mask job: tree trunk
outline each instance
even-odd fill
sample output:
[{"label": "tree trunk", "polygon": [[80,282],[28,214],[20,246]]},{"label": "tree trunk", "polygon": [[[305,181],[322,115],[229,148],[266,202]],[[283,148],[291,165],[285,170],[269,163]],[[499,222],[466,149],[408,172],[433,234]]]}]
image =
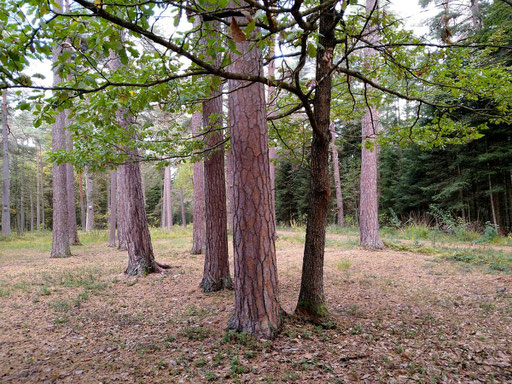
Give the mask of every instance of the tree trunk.
[{"label": "tree trunk", "polygon": [[[68,202],[68,228],[70,239],[70,245],[81,245],[79,239],[78,234],[76,214],[75,191],[75,181],[73,165],[68,163],[66,166],[66,183]],[[73,144],[70,131],[67,129],[65,130],[66,148],[68,150],[73,150]],[[66,124],[68,125],[72,122],[68,119],[66,119]]]},{"label": "tree trunk", "polygon": [[[233,226],[234,204],[233,177],[233,158],[231,148],[226,154],[226,170],[227,202],[227,214],[228,226],[229,230],[233,231]],[[231,120],[231,110],[229,114]]]},{"label": "tree trunk", "polygon": [[[129,259],[125,273],[129,275],[144,276],[150,273],[162,271],[166,267],[155,262],[151,241],[145,209],[142,188],[142,182],[139,163],[135,162],[137,155],[137,149],[124,149],[130,155],[127,161],[127,163],[118,168],[118,192],[123,197],[123,201],[118,208],[122,213],[118,216],[121,220],[119,226],[123,232],[122,238],[126,241]],[[134,119],[126,108],[120,108],[116,113],[116,120],[120,127],[127,129],[134,123]],[[122,67],[120,59],[115,53],[111,51],[109,66],[111,70],[117,70]],[[123,41],[122,31],[120,38]]]},{"label": "tree trunk", "polygon": [[[193,219],[193,243],[191,251],[191,254],[201,254],[205,248],[206,235],[205,234],[205,212],[204,189],[204,168],[203,161],[199,161],[193,164],[193,200],[194,204]],[[194,136],[200,135],[201,121],[202,116],[200,112],[195,112],[192,116],[192,131]]]},{"label": "tree trunk", "polygon": [[[53,164],[53,176],[52,180],[53,188],[53,216],[52,233],[53,235],[51,257],[56,258],[66,257],[71,256],[68,227],[68,205],[67,188],[66,183],[67,177],[65,164]],[[52,148],[54,151],[66,149],[66,141],[65,132],[66,116],[64,112],[60,112],[56,117],[52,130]],[[63,44],[57,43],[53,50],[53,61],[55,65],[59,57],[64,51]],[[54,66],[54,76],[53,83],[56,87],[62,80],[59,75],[57,70],[57,66]],[[62,0],[57,0],[55,3],[57,12],[62,11]]]},{"label": "tree trunk", "polygon": [[[372,249],[381,249],[385,247],[380,238],[378,216],[378,192],[377,188],[378,172],[378,163],[379,147],[376,140],[380,131],[380,118],[378,110],[375,107],[367,106],[367,110],[362,119],[362,138],[361,161],[360,188],[360,242],[361,246]],[[378,0],[367,0],[366,8],[368,15],[372,10],[379,11],[379,5]],[[376,33],[376,26],[371,26],[368,34],[368,38],[371,43],[378,43],[379,39]],[[366,48],[363,54],[367,57],[375,54],[374,48]]]},{"label": "tree trunk", "polygon": [[331,124],[331,146],[333,169],[333,174],[335,185],[336,199],[337,224],[340,228],[344,226],[344,219],[343,202],[341,186],[340,173],[339,168],[338,149],[335,142],[336,140],[336,135],[335,128],[334,124]]},{"label": "tree trunk", "polygon": [[[489,192],[490,200],[490,204],[492,216],[492,220],[493,224],[496,229],[498,228],[498,222],[496,212],[493,195],[493,188],[491,180],[491,176],[489,172],[488,177]],[[489,164],[488,167],[489,169]]]},{"label": "tree trunk", "polygon": [[337,22],[334,8],[329,8],[321,13],[319,21],[319,46],[317,50],[316,78],[317,86],[313,103],[316,128],[313,132],[311,151],[310,180],[310,199],[309,203],[301,284],[296,314],[310,321],[317,322],[322,322],[328,313],[325,301],[323,282],[323,271],[326,225],[330,194],[329,154],[330,134],[329,130],[330,122],[331,90],[331,74],[335,44],[334,28]]},{"label": "tree trunk", "polygon": [[86,210],[84,202],[84,193],[83,188],[82,173],[79,173],[78,175],[79,193],[80,203],[81,221],[81,225],[82,231],[86,231]]},{"label": "tree trunk", "polygon": [[95,223],[94,222],[94,212],[93,189],[93,183],[92,174],[86,167],[85,170],[86,197],[86,205],[87,209],[86,218],[86,231],[89,232],[94,230]]},{"label": "tree trunk", "polygon": [[186,229],[187,225],[186,218],[186,214],[184,202],[183,191],[181,188],[179,192],[180,197],[181,209],[182,220],[182,224]]},{"label": "tree trunk", "polygon": [[3,152],[3,173],[2,196],[2,235],[6,237],[11,235],[10,210],[10,177],[9,164],[8,141],[8,128],[7,97],[7,91],[3,89],[2,96],[2,130]]},{"label": "tree trunk", "polygon": [[[274,146],[269,146],[269,164],[270,172],[271,194],[272,201],[271,204],[273,212],[274,222],[275,227],[277,228],[277,224],[275,210],[275,165],[274,163],[276,155],[276,150]],[[268,67],[268,78],[274,78],[275,74],[275,61],[273,58],[275,55],[275,39],[273,36],[270,44],[269,51],[270,61]],[[268,104],[269,116],[271,116],[275,113],[277,95],[276,88],[269,85],[268,90]]]},{"label": "tree trunk", "polygon": [[41,229],[41,223],[40,196],[40,192],[41,190],[39,173],[40,163],[40,159],[41,155],[39,149],[40,148],[36,148],[36,171],[35,169],[36,175],[36,226],[38,231],[42,230]]},{"label": "tree trunk", "polygon": [[163,200],[163,226],[168,229],[171,229],[173,226],[173,220],[172,203],[171,194],[172,190],[171,179],[171,166],[164,167],[164,177]]},{"label": "tree trunk", "polygon": [[110,204],[109,229],[109,247],[116,247],[116,236],[117,214],[117,171],[112,169],[110,180],[111,178],[110,185],[110,197],[111,195]]},{"label": "tree trunk", "polygon": [[[223,144],[217,148],[223,140],[222,127],[222,95],[220,86],[210,86],[209,93],[209,99],[203,102],[203,116],[204,138],[207,147],[216,148],[204,160],[204,181],[206,237],[206,244],[203,276],[200,286],[204,292],[218,291],[225,288],[230,289],[233,285],[229,270],[228,245],[227,222],[226,191]],[[219,65],[218,60],[214,60],[214,65]]]},{"label": "tree trunk", "polygon": [[126,201],[125,189],[124,182],[124,178],[121,177],[121,173],[124,172],[125,165],[120,165],[116,172],[117,176],[117,225],[118,247],[119,250],[127,250],[127,237],[125,233],[125,219],[124,217],[127,210],[125,207]]},{"label": "tree trunk", "polygon": [[30,209],[30,232],[33,232],[34,230],[34,206],[33,199],[32,186],[33,185],[29,184],[29,191]]},{"label": "tree trunk", "polygon": [[[234,214],[233,240],[234,244],[234,261],[235,311],[227,327],[235,330],[247,332],[257,337],[270,338],[275,337],[281,326],[281,311],[279,296],[275,244],[275,230],[272,206],[266,106],[264,84],[230,80],[230,90],[229,97],[231,140],[233,158]],[[232,71],[239,73],[259,74],[263,73],[262,57],[259,48],[243,38],[243,33],[232,33],[241,56],[232,51]],[[231,30],[236,32],[237,24],[246,23],[246,18],[232,19]]]},{"label": "tree trunk", "polygon": [[24,233],[25,229],[25,208],[24,197],[25,193],[24,188],[25,178],[24,176],[25,170],[23,158],[22,158],[20,170],[20,217],[19,234],[21,235]]},{"label": "tree trunk", "polygon": [[40,162],[40,174],[41,196],[41,229],[44,230],[45,228],[45,204],[44,183],[44,166],[42,152],[41,144],[39,141],[38,146],[39,144]]}]

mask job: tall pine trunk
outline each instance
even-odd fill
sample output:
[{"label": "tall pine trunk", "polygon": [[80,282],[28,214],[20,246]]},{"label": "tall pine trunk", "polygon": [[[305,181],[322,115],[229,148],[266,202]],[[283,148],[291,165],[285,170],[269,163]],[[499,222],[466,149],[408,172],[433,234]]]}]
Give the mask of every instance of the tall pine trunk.
[{"label": "tall pine trunk", "polygon": [[[378,211],[378,192],[377,188],[378,174],[378,165],[379,147],[377,140],[380,130],[380,117],[377,108],[371,106],[367,106],[365,114],[362,119],[362,138],[361,161],[360,186],[360,242],[361,246],[372,249],[380,249],[384,248],[379,232]],[[368,41],[375,44],[379,41],[376,30],[376,26],[370,24],[370,29],[368,32]],[[379,11],[379,5],[378,0],[367,0],[366,7],[367,13]],[[364,51],[366,57],[376,54],[374,48],[366,48]]]},{"label": "tall pine trunk", "polygon": [[42,149],[40,141],[38,144],[39,148],[40,158],[40,174],[41,196],[41,229],[44,230],[45,228],[45,202],[44,175],[44,164],[42,154]]},{"label": "tall pine trunk", "polygon": [[32,184],[29,184],[29,191],[30,209],[30,232],[33,232],[34,230],[34,206],[33,197]]},{"label": "tall pine trunk", "polygon": [[[229,270],[227,220],[226,193],[224,158],[224,151],[222,143],[223,139],[222,128],[222,95],[220,85],[211,85],[209,91],[209,99],[203,102],[203,121],[204,139],[207,147],[212,148],[212,152],[204,159],[204,167],[206,244],[203,277],[200,285],[204,293],[233,287]],[[218,65],[218,59],[213,64]]]},{"label": "tall pine trunk", "polygon": [[334,124],[331,124],[331,149],[332,155],[333,173],[334,183],[335,181],[336,202],[337,224],[340,228],[344,226],[344,219],[343,202],[341,186],[340,173],[339,166],[338,149],[336,145],[336,133]]},{"label": "tall pine trunk", "polygon": [[[274,163],[276,155],[276,151],[274,146],[269,146],[269,159],[270,175],[272,206],[275,227],[277,228],[277,225],[275,209],[275,165]],[[275,74],[275,61],[273,58],[275,55],[275,42],[274,38],[271,39],[269,52],[270,60],[268,67],[268,78],[274,78]],[[268,89],[268,103],[269,115],[271,116],[275,113],[277,94],[275,87],[269,86]]]},{"label": "tall pine trunk", "polygon": [[109,242],[108,247],[116,247],[116,237],[117,215],[117,171],[112,169],[110,177],[110,205],[109,228]]},{"label": "tall pine trunk", "polygon": [[[205,211],[204,188],[204,165],[203,161],[199,161],[193,164],[193,242],[191,252],[191,254],[200,254],[204,251],[206,238],[205,229]],[[200,134],[202,114],[196,111],[192,116],[192,132],[195,137]]]},{"label": "tall pine trunk", "polygon": [[3,173],[2,196],[2,235],[6,237],[11,235],[10,210],[10,177],[9,164],[8,141],[8,128],[7,97],[7,91],[3,89],[2,96],[2,131],[3,153]]},{"label": "tall pine trunk", "polygon": [[[68,225],[68,206],[66,164],[53,164],[53,176],[52,180],[53,186],[53,201],[52,248],[51,255],[52,259],[71,256],[70,247]],[[66,141],[65,132],[66,116],[64,112],[60,112],[56,117],[52,130],[52,148],[54,151],[66,149]],[[53,62],[55,66],[59,57],[66,50],[60,42],[57,42],[53,50]],[[53,72],[53,83],[56,87],[62,80],[58,73],[58,67],[54,67]],[[63,9],[62,0],[56,0],[55,4],[57,13]]]},{"label": "tall pine trunk", "polygon": [[125,186],[123,185],[124,181],[124,178],[121,178],[121,174],[124,170],[125,165],[120,165],[116,172],[117,174],[117,225],[118,249],[121,250],[127,250],[127,243],[125,231],[124,226],[125,220],[124,218],[126,210],[125,206],[126,202],[126,197],[124,194]]},{"label": "tall pine trunk", "polygon": [[25,189],[24,185],[25,181],[25,168],[24,164],[23,157],[22,158],[20,170],[20,220],[19,231],[18,229],[19,234],[23,234],[25,230],[25,204],[24,200],[25,194]]},{"label": "tall pine trunk", "polygon": [[[272,205],[265,91],[264,84],[230,80],[230,91],[229,98],[231,141],[233,158],[234,222],[233,233],[234,259],[235,311],[227,327],[239,331],[244,331],[258,337],[269,338],[275,337],[281,327],[281,319],[275,246],[275,230]],[[258,47],[246,40],[238,25],[249,21],[245,18],[233,18],[231,22],[232,36],[241,55],[232,52],[232,70],[238,73],[263,74],[262,56]]]},{"label": "tall pine trunk", "polygon": [[330,122],[331,88],[331,71],[333,67],[333,56],[335,45],[334,29],[337,23],[334,7],[321,11],[319,22],[319,46],[317,50],[316,77],[317,86],[313,103],[316,128],[313,132],[311,148],[310,183],[310,199],[309,203],[300,293],[296,309],[296,314],[312,322],[322,322],[328,313],[325,301],[323,278],[324,252],[327,216],[330,194],[329,154],[330,134],[329,130]]},{"label": "tall pine trunk", "polygon": [[95,226],[94,217],[94,211],[93,188],[93,181],[92,174],[89,169],[85,168],[86,200],[86,231],[88,232],[93,231]]},{"label": "tall pine trunk", "polygon": [[[144,276],[150,273],[159,272],[168,267],[155,262],[145,209],[144,198],[142,187],[142,181],[139,162],[136,162],[138,150],[125,148],[126,152],[129,156],[126,163],[118,168],[118,197],[122,195],[122,204],[119,200],[119,206],[120,216],[119,227],[123,232],[120,240],[125,240],[128,253],[128,265],[124,273],[128,275]],[[120,127],[126,130],[131,130],[135,120],[134,118],[126,108],[120,108],[116,113],[116,120]],[[115,53],[111,51],[110,56],[109,68],[116,71],[122,67],[121,60]],[[123,36],[121,35],[119,40],[123,41]]]}]

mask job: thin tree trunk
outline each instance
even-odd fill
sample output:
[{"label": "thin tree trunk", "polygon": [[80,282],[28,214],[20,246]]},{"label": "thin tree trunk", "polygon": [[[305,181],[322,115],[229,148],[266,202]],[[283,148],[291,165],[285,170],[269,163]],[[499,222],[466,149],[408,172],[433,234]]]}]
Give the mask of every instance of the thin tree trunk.
[{"label": "thin tree trunk", "polygon": [[84,202],[84,194],[83,185],[82,174],[81,171],[78,175],[79,193],[80,203],[81,221],[81,225],[82,231],[86,231],[86,208]]},{"label": "thin tree trunk", "polygon": [[41,154],[40,153],[39,148],[36,148],[36,171],[35,169],[36,175],[36,226],[38,231],[42,230],[41,229],[41,220],[40,199],[40,192],[41,190],[39,173],[40,161]]},{"label": "thin tree trunk", "polygon": [[162,183],[161,196],[161,228],[166,228],[166,222],[167,224],[166,217],[166,197],[165,199],[166,193],[166,171],[164,167],[164,178]]},{"label": "thin tree trunk", "polygon": [[[277,225],[275,209],[275,165],[274,163],[276,155],[276,150],[274,146],[269,146],[269,166],[271,189],[271,196],[272,200],[271,204],[273,213],[274,221],[274,225],[277,229]],[[275,55],[275,39],[273,36],[270,44],[269,51],[270,61],[268,67],[268,77],[272,79],[275,75],[275,61],[273,58]],[[269,116],[271,116],[275,113],[277,94],[275,87],[269,86],[268,89],[268,102]]]},{"label": "thin tree trunk", "polygon": [[173,225],[172,199],[171,198],[172,189],[171,178],[172,173],[171,170],[171,166],[167,166],[164,170],[164,197],[163,195],[164,203],[164,224],[167,229],[172,229]]},{"label": "thin tree trunk", "polygon": [[6,237],[11,235],[10,210],[10,175],[9,164],[8,141],[8,128],[7,91],[3,89],[2,96],[2,130],[3,152],[3,173],[2,196],[2,235]]},{"label": "thin tree trunk", "polygon": [[41,143],[39,141],[40,164],[40,174],[41,196],[41,229],[44,230],[45,228],[45,205],[44,174],[44,165],[42,153]]},{"label": "thin tree trunk", "polygon": [[[204,165],[202,160],[193,164],[193,200],[194,204],[193,219],[193,243],[191,251],[191,254],[201,254],[206,247],[205,243],[206,239],[205,228],[205,211],[204,188]],[[200,134],[202,114],[196,111],[192,116],[192,132],[195,137]]]},{"label": "thin tree trunk", "polygon": [[331,90],[332,79],[330,74],[333,66],[333,56],[335,45],[334,29],[337,23],[334,6],[321,13],[319,21],[319,46],[317,50],[316,78],[317,86],[313,103],[316,128],[313,132],[311,151],[310,180],[310,198],[308,212],[306,235],[301,282],[299,297],[295,313],[307,320],[315,322],[322,322],[328,313],[324,295],[323,274],[325,238],[330,192],[329,155],[330,134],[329,130],[330,122]]},{"label": "thin tree trunk", "polygon": [[110,181],[111,177],[108,175],[107,175],[106,179],[106,183],[107,201],[107,211],[109,211],[111,206],[111,192]]},{"label": "thin tree trunk", "polygon": [[33,199],[32,186],[33,185],[29,184],[29,191],[30,209],[30,232],[33,232],[34,230],[34,208]]},{"label": "thin tree trunk", "polygon": [[117,171],[112,169],[110,179],[111,179],[110,184],[110,197],[111,195],[110,203],[109,230],[109,247],[116,247],[116,236],[117,214]]},{"label": "thin tree trunk", "polygon": [[86,205],[87,209],[86,218],[86,231],[89,232],[94,230],[95,223],[94,222],[94,212],[93,189],[93,183],[92,174],[86,167],[85,170],[86,197]]},{"label": "thin tree trunk", "polygon": [[[81,245],[79,239],[78,234],[76,213],[75,192],[75,184],[74,169],[72,164],[66,163],[66,180],[68,212],[68,228],[70,239],[70,245]],[[67,129],[65,130],[66,150],[73,150],[73,144],[70,131]],[[68,119],[66,119],[66,125],[68,125],[72,122]]]},{"label": "thin tree trunk", "polygon": [[338,153],[338,149],[336,145],[336,133],[334,124],[331,123],[331,146],[333,169],[333,174],[335,185],[336,199],[337,224],[340,228],[344,226],[344,221],[343,200],[342,195],[340,175]]},{"label": "thin tree trunk", "polygon": [[20,221],[19,234],[23,234],[25,230],[25,206],[24,199],[25,193],[24,188],[25,178],[24,176],[25,170],[23,158],[22,158],[20,170]]},{"label": "thin tree trunk", "polygon": [[[234,210],[234,223],[233,232],[234,254],[235,311],[228,325],[231,329],[247,332],[258,337],[269,338],[275,337],[281,326],[281,310],[279,296],[275,242],[275,229],[272,206],[266,106],[264,85],[260,83],[250,83],[242,81],[229,80],[230,89],[229,98],[231,139],[233,159]],[[263,73],[262,55],[258,47],[245,39],[237,24],[246,23],[246,18],[238,18],[231,21],[232,36],[241,55],[232,52],[232,70],[238,73],[259,74]]]},{"label": "thin tree trunk", "polygon": [[143,171],[143,167],[140,167],[141,177],[141,182],[142,192],[143,196],[144,206],[146,206],[146,183],[145,176]]},{"label": "thin tree trunk", "polygon": [[[227,201],[227,220],[229,230],[233,231],[233,226],[234,204],[233,178],[233,169],[234,167],[233,162],[233,158],[231,148],[226,154],[226,169]],[[228,113],[231,114],[231,112]]]},{"label": "thin tree trunk", "polygon": [[126,188],[123,183],[124,183],[124,178],[122,178],[120,174],[124,172],[125,165],[120,165],[116,172],[117,174],[117,225],[118,247],[119,250],[127,250],[127,236],[125,233],[125,212],[127,212],[126,203],[126,196],[124,192]]},{"label": "thin tree trunk", "polygon": [[[492,220],[495,227],[496,228],[498,228],[498,222],[495,208],[493,194],[493,188],[491,180],[491,176],[489,172],[488,177],[489,193],[490,199],[490,203],[492,216]],[[489,164],[488,167],[489,169]]]},{"label": "thin tree trunk", "polygon": [[[222,93],[219,85],[211,85],[209,91],[209,99],[203,102],[203,116],[204,138],[207,147],[216,149],[204,159],[204,167],[206,242],[203,276],[200,286],[205,293],[225,289],[232,289],[233,285],[229,270],[227,222],[226,189],[224,161],[224,147],[218,144],[223,142],[222,125]],[[220,55],[218,59],[214,60],[214,65],[219,65]]]},{"label": "thin tree trunk", "polygon": [[180,197],[181,209],[182,220],[182,224],[186,229],[187,225],[186,218],[186,214],[184,202],[183,191],[181,188],[179,192]]},{"label": "thin tree trunk", "polygon": [[[367,110],[362,119],[362,138],[361,161],[360,188],[360,242],[361,246],[372,249],[381,249],[385,247],[380,238],[378,216],[378,193],[377,188],[379,147],[376,140],[380,131],[380,118],[378,110],[375,107],[367,106]],[[379,5],[378,0],[367,0],[366,7],[367,13],[379,11]],[[378,43],[379,39],[376,33],[376,27],[373,25],[368,33],[368,40],[373,43]],[[375,54],[374,48],[366,48],[363,54],[367,57]]]}]

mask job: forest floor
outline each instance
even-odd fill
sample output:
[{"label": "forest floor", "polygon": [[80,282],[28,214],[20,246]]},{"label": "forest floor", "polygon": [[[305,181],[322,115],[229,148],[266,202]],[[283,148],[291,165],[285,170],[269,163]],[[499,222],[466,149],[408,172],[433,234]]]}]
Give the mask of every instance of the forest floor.
[{"label": "forest floor", "polygon": [[[512,383],[512,276],[506,264],[512,257],[511,249],[478,251],[461,249],[455,251],[392,247],[382,251],[369,251],[358,248],[357,240],[328,237],[325,266],[326,295],[332,318],[329,329],[313,326],[288,316],[278,339],[271,341],[257,341],[246,335],[226,332],[224,328],[233,310],[233,291],[203,294],[198,287],[202,272],[202,256],[190,255],[191,231],[177,228],[169,232],[154,230],[152,236],[157,260],[174,266],[169,272],[140,278],[126,277],[122,274],[127,262],[126,253],[106,247],[106,233],[81,234],[82,246],[73,247],[73,256],[67,259],[49,259],[51,234],[29,235],[14,241],[0,241],[0,383],[200,383],[209,381],[255,383],[402,383],[411,382],[440,383]],[[282,232],[276,244],[282,305],[289,314],[293,311],[299,289],[303,247],[301,234]],[[496,262],[496,257],[503,268],[492,268]]]}]

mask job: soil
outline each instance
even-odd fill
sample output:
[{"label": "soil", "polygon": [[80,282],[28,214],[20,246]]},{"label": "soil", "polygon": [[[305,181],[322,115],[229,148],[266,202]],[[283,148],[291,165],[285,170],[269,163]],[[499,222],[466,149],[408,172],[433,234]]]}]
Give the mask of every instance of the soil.
[{"label": "soil", "polygon": [[[35,249],[2,249],[0,256],[0,383],[201,383],[210,381],[252,383],[407,383],[411,382],[446,383],[512,382],[512,276],[459,265],[429,256],[395,251],[366,251],[349,245],[326,248],[325,277],[326,297],[333,321],[326,327],[313,326],[288,315],[279,338],[271,341],[257,341],[246,335],[227,333],[224,329],[233,310],[233,291],[204,294],[200,291],[203,257],[189,254],[191,235],[178,241],[159,238],[154,243],[157,261],[171,265],[172,269],[163,274],[153,274],[143,278],[125,277],[122,273],[127,263],[127,254],[98,243],[73,248],[73,257],[66,259],[49,259],[49,252]],[[277,241],[279,278],[283,308],[291,315],[297,300],[302,259],[302,244],[281,238]]]}]

